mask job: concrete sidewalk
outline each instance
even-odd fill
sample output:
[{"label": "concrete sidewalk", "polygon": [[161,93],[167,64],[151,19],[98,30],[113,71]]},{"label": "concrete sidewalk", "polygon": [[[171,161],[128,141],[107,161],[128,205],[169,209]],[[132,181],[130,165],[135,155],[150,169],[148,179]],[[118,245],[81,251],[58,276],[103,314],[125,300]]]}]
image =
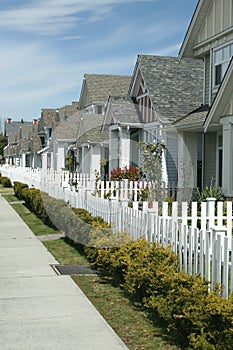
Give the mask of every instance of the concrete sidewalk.
[{"label": "concrete sidewalk", "polygon": [[57,275],[51,266],[58,263],[31,231],[5,199],[0,194],[0,349],[5,350],[98,350],[128,350],[125,345],[97,311],[70,277]]}]

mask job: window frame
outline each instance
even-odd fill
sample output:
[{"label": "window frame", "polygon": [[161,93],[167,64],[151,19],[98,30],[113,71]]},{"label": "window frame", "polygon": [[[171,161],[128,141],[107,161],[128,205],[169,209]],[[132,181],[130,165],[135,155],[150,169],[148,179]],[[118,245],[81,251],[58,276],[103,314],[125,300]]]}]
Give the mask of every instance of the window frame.
[{"label": "window frame", "polygon": [[[233,40],[226,45],[221,46],[214,49],[213,50],[213,88],[217,88],[221,83],[225,74],[230,61],[232,56],[233,56]],[[216,60],[216,56],[218,52],[220,52],[221,50],[221,59]],[[228,54],[227,58],[224,58],[224,50],[227,49],[228,49]],[[223,66],[226,65],[226,66],[223,70]],[[219,70],[217,73],[217,69]]]}]

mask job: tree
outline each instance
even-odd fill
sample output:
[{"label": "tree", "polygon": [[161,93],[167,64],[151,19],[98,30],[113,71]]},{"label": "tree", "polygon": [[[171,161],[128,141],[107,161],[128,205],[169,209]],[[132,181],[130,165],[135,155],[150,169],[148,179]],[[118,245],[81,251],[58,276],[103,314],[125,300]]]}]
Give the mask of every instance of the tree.
[{"label": "tree", "polygon": [[6,147],[6,137],[2,134],[0,134],[0,156],[3,156],[4,150],[5,145]]}]

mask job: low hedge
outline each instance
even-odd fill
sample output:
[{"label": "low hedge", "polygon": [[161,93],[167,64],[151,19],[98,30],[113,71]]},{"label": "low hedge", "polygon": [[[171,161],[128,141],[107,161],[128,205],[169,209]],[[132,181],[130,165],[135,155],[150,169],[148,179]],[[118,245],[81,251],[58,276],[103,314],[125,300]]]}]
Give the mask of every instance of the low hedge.
[{"label": "low hedge", "polygon": [[209,294],[208,289],[209,282],[198,276],[191,276],[179,270],[178,257],[172,253],[170,249],[163,247],[156,243],[150,243],[142,239],[117,248],[99,249],[92,266],[98,267],[103,273],[107,274],[113,278],[114,282],[120,285],[134,302],[138,302],[146,309],[153,319],[159,318],[164,320],[171,335],[176,337],[183,346],[191,345],[195,350],[228,350],[232,349],[233,339],[233,295],[227,300],[219,296],[219,287],[214,291]]},{"label": "low hedge", "polygon": [[219,296],[219,287],[209,294],[208,289],[209,282],[198,276],[191,276],[179,270],[178,257],[169,249],[163,247],[156,243],[150,243],[143,239],[134,242],[124,233],[113,234],[110,226],[100,217],[95,218],[90,213],[83,209],[71,209],[64,201],[52,198],[45,194],[41,194],[38,190],[30,189],[22,184],[15,184],[16,190],[24,199],[27,206],[32,210],[40,213],[41,217],[48,218],[54,225],[65,233],[66,237],[83,248],[92,265],[97,268],[103,273],[111,277],[113,282],[121,286],[132,300],[146,309],[153,319],[160,318],[167,324],[167,328],[171,335],[175,335],[183,346],[191,346],[196,350],[231,350],[233,342],[233,294],[227,300]]},{"label": "low hedge", "polygon": [[11,180],[7,177],[1,176],[0,177],[0,184],[5,188],[11,188],[12,186]]}]

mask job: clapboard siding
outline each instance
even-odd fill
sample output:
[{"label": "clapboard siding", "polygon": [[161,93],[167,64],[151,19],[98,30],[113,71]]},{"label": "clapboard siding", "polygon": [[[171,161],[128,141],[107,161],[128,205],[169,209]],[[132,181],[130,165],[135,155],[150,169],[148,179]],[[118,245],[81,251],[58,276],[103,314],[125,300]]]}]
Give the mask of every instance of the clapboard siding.
[{"label": "clapboard siding", "polygon": [[168,177],[168,181],[173,183],[174,181],[176,184],[177,180],[177,174],[178,154],[178,137],[176,133],[168,133],[167,136],[167,143],[166,148],[167,146],[166,155],[166,161]]},{"label": "clapboard siding", "polygon": [[214,132],[210,132],[205,135],[205,150],[204,169],[204,185],[210,185],[211,181],[215,181],[216,179],[216,133]]}]

